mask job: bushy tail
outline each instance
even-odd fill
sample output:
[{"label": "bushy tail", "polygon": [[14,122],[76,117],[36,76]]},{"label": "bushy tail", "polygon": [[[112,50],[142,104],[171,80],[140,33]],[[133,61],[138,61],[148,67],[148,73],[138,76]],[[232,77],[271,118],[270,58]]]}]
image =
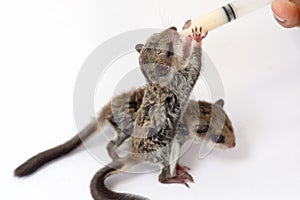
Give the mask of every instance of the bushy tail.
[{"label": "bushy tail", "polygon": [[115,174],[125,169],[129,168],[135,164],[134,162],[129,160],[127,155],[127,157],[116,160],[111,163],[98,171],[94,176],[91,182],[90,188],[92,196],[93,196],[94,200],[150,200],[141,196],[125,193],[120,193],[114,192],[110,190],[105,186],[104,182],[107,177],[113,174]]},{"label": "bushy tail", "polygon": [[77,135],[68,141],[63,144],[59,145],[55,147],[40,153],[34,156],[21,165],[17,168],[16,168],[14,172],[15,176],[21,177],[26,176],[34,172],[46,163],[67,154],[82,144],[82,142],[86,140],[90,136],[98,130],[103,125],[104,121],[100,118],[99,122],[95,120],[86,127]]}]

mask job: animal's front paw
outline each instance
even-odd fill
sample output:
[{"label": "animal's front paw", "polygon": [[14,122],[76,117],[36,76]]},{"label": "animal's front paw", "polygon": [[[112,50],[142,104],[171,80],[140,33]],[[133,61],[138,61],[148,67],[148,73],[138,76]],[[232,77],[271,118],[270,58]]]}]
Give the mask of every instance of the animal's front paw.
[{"label": "animal's front paw", "polygon": [[203,39],[207,36],[208,32],[209,31],[207,31],[203,33],[202,31],[202,27],[199,28],[195,27],[196,28],[192,28],[192,36],[195,41],[199,44],[201,44],[202,39]]}]

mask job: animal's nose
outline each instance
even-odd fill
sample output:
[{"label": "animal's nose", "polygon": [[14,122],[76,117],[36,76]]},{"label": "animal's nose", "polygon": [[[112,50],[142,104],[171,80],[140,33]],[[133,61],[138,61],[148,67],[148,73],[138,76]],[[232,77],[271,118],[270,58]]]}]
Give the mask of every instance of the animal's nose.
[{"label": "animal's nose", "polygon": [[228,145],[228,148],[232,148],[236,146],[236,143],[234,141],[233,143]]}]

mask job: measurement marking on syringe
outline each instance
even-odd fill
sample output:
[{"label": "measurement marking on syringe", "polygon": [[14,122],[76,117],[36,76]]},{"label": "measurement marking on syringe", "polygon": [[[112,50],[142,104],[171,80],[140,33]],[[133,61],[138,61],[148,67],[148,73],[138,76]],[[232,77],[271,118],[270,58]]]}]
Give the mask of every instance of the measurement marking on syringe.
[{"label": "measurement marking on syringe", "polygon": [[234,11],[231,5],[230,4],[226,4],[228,5],[222,7],[224,11],[225,12],[228,19],[228,22],[232,21],[236,19],[236,16]]}]

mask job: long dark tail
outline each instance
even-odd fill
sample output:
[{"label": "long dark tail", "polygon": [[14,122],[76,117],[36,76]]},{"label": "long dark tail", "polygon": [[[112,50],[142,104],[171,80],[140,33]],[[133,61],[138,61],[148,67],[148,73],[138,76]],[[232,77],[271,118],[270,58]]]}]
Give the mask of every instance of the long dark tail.
[{"label": "long dark tail", "polygon": [[102,120],[100,115],[99,121],[96,120],[91,123],[86,127],[77,135],[63,144],[59,145],[55,147],[40,153],[34,156],[21,165],[17,168],[16,168],[14,172],[15,176],[21,177],[26,176],[34,172],[46,163],[62,156],[67,154],[82,144],[82,142],[86,140],[94,133],[104,124],[104,120]]},{"label": "long dark tail", "polygon": [[94,176],[91,182],[90,188],[92,196],[93,196],[94,200],[150,200],[141,196],[125,193],[120,193],[114,192],[110,190],[105,186],[104,182],[107,177],[113,174],[115,174],[121,171],[122,170],[127,169],[134,165],[135,165],[135,163],[129,160],[127,155],[127,157],[116,160],[111,163],[98,171]]}]

